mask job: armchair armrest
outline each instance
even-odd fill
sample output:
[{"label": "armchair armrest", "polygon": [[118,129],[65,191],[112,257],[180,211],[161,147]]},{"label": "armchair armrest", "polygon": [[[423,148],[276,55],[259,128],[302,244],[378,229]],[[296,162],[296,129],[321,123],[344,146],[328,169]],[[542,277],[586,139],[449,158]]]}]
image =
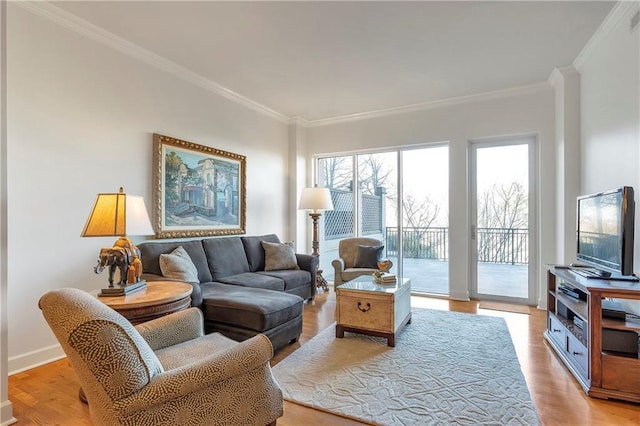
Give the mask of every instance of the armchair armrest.
[{"label": "armchair armrest", "polygon": [[238,344],[199,360],[197,362],[158,374],[140,391],[114,402],[114,408],[124,415],[130,415],[139,410],[149,410],[149,401],[153,401],[155,405],[161,405],[171,400],[184,396],[228,379],[259,368],[264,365],[265,369],[273,355],[273,348],[267,336],[260,334]]},{"label": "armchair armrest", "polygon": [[339,258],[332,260],[332,264],[336,271],[340,271],[340,272],[344,271],[345,267],[345,263],[344,259],[340,258]]},{"label": "armchair armrest", "polygon": [[199,308],[193,308],[188,309],[158,318],[135,326],[137,330],[149,345],[153,351],[195,339],[204,335],[203,322],[203,315]]},{"label": "armchair armrest", "polygon": [[337,258],[332,261],[332,265],[334,268],[334,287],[343,283],[342,274],[342,273],[345,269],[345,262],[343,258]]}]

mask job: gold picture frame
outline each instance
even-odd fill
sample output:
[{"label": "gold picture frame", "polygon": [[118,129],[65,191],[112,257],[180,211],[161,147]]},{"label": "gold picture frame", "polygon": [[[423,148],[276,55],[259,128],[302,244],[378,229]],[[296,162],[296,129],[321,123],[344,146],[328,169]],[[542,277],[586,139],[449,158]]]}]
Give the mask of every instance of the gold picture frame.
[{"label": "gold picture frame", "polygon": [[244,234],[246,227],[246,156],[240,155],[159,134],[153,134],[154,164],[154,225],[157,238],[179,238]]}]

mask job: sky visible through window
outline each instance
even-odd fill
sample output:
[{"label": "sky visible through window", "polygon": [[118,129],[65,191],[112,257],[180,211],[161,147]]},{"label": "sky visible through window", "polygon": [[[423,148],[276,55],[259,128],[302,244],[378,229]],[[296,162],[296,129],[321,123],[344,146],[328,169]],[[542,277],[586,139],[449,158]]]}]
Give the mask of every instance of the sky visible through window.
[{"label": "sky visible through window", "polygon": [[500,146],[480,148],[477,152],[477,193],[481,194],[492,189],[493,185],[510,185],[513,181],[521,184],[525,192],[528,193],[528,145],[523,144],[519,145]]}]

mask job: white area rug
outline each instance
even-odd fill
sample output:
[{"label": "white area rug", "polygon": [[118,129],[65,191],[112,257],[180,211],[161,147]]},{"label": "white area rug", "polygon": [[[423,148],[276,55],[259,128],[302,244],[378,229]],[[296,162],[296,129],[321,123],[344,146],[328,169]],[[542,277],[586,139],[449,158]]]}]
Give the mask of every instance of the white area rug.
[{"label": "white area rug", "polygon": [[385,339],[349,333],[342,339],[335,338],[335,325],[330,326],[275,366],[272,371],[283,390],[286,400],[368,423],[386,425],[482,424],[501,425],[537,425],[539,421],[515,352],[507,326],[503,318],[424,309],[412,312],[412,321],[396,339],[396,348],[387,347]]}]

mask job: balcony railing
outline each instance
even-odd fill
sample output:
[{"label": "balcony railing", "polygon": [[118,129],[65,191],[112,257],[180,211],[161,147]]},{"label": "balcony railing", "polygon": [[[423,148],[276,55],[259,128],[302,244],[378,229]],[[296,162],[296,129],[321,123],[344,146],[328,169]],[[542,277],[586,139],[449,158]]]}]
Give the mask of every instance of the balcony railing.
[{"label": "balcony railing", "polygon": [[[478,262],[506,264],[528,264],[528,228],[477,228]],[[449,235],[448,227],[429,227],[427,228],[403,228],[403,257],[408,258],[448,260]],[[398,231],[396,227],[386,227],[386,250],[387,256],[398,256]]]}]

